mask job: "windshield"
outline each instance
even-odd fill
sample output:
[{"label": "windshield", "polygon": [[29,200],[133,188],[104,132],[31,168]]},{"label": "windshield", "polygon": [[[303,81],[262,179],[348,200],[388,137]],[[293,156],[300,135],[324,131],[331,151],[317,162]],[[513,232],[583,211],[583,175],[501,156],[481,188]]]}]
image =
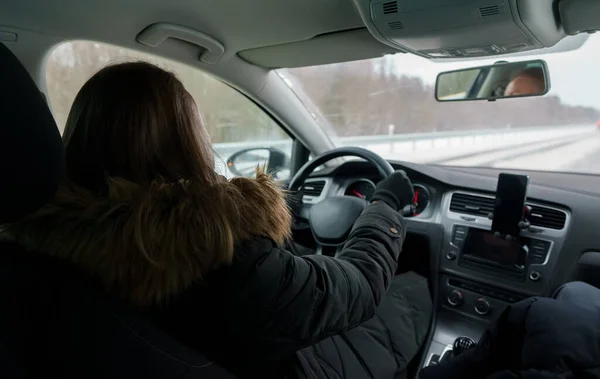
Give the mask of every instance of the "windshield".
[{"label": "windshield", "polygon": [[374,59],[318,66],[278,70],[288,84],[321,120],[321,125],[338,146],[362,146],[389,159],[435,164],[592,173],[600,174],[600,82],[600,36],[591,36],[582,47],[574,51],[502,60],[517,61],[539,58],[547,61],[551,85],[550,94],[541,97],[506,99],[496,101],[436,102],[434,95],[434,87],[437,74],[444,71],[493,63],[498,59],[461,62],[439,63],[409,54],[397,54]]}]

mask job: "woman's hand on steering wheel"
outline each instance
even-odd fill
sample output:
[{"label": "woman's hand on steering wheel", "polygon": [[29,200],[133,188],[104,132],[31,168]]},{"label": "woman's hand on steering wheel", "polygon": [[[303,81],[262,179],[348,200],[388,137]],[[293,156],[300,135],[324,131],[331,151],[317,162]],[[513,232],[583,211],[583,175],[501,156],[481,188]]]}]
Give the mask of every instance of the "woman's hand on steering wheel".
[{"label": "woman's hand on steering wheel", "polygon": [[401,170],[397,170],[385,178],[378,183],[371,202],[382,201],[384,202],[397,211],[403,210],[406,206],[413,205],[414,201],[414,189],[410,180],[405,172]]},{"label": "woman's hand on steering wheel", "polygon": [[[297,204],[296,211],[302,214],[300,218],[307,221],[317,244],[323,246],[341,246],[345,241],[356,220],[367,205],[365,200],[356,197],[335,195],[326,197],[316,204]],[[391,164],[375,153],[362,148],[352,147],[342,147],[327,152],[315,158],[301,167],[291,180],[288,190],[293,193],[301,189],[303,183],[314,169],[332,159],[347,156],[358,157],[369,161],[384,179],[380,187],[379,194],[388,193],[385,200],[382,196],[381,201],[389,202],[391,207],[405,214],[412,213],[413,188],[405,174],[395,172]],[[385,179],[391,176],[390,180]]]}]

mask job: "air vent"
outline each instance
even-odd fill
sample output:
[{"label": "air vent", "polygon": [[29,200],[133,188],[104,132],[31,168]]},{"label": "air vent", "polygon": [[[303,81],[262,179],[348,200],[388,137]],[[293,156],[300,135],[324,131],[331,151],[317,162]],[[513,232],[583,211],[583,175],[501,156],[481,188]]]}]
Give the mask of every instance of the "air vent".
[{"label": "air vent", "polygon": [[393,22],[389,22],[388,25],[391,30],[399,30],[404,29],[404,25],[403,25],[402,21],[395,21]]},{"label": "air vent", "polygon": [[492,6],[488,6],[479,8],[479,13],[481,17],[487,17],[494,16],[500,14],[500,9],[498,5],[494,5]]},{"label": "air vent", "polygon": [[450,211],[454,212],[486,217],[493,212],[495,202],[495,198],[490,198],[477,196],[458,193],[454,193],[452,197],[450,207]]},{"label": "air vent", "polygon": [[[493,211],[496,199],[459,193],[455,193],[452,197],[450,207],[450,211],[458,213],[486,217]],[[566,221],[566,213],[562,211],[542,206],[527,204],[532,207],[532,211],[528,219],[533,226],[542,227],[552,229],[560,230],[564,228]]]},{"label": "air vent", "polygon": [[528,219],[533,226],[543,227],[547,228],[560,230],[564,228],[566,220],[566,213],[562,211],[544,207],[531,205],[532,211]]},{"label": "air vent", "polygon": [[304,196],[310,196],[317,197],[321,194],[323,190],[325,185],[325,181],[313,181],[305,183],[302,187],[302,189]]},{"label": "air vent", "polygon": [[383,13],[387,15],[388,14],[393,14],[398,12],[398,6],[396,1],[391,1],[393,2],[389,2],[383,3]]}]

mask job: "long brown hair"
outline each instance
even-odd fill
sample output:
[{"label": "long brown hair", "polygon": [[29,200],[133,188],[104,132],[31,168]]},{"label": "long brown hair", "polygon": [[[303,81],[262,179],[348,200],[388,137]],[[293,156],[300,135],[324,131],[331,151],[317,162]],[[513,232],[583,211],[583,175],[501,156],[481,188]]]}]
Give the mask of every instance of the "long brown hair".
[{"label": "long brown hair", "polygon": [[109,290],[117,292],[140,307],[164,302],[185,289],[215,267],[232,262],[237,244],[255,237],[265,237],[279,244],[284,244],[291,234],[291,216],[282,191],[265,173],[258,171],[256,179],[240,178],[225,180],[214,171],[214,158],[210,141],[192,97],[174,75],[148,63],[137,62],[108,66],[93,76],[78,93],[68,118],[63,138],[66,145],[67,179],[51,203],[26,219],[8,226],[4,232],[27,247],[59,257],[69,259],[100,278]]},{"label": "long brown hair", "polygon": [[220,179],[214,171],[214,157],[209,138],[193,99],[175,75],[149,63],[143,62],[130,62],[105,67],[89,79],[77,94],[67,120],[63,138],[66,150],[67,174],[70,181],[95,192],[106,188],[106,177],[119,177],[146,186],[158,178],[168,182],[184,179],[196,179],[208,185]]}]

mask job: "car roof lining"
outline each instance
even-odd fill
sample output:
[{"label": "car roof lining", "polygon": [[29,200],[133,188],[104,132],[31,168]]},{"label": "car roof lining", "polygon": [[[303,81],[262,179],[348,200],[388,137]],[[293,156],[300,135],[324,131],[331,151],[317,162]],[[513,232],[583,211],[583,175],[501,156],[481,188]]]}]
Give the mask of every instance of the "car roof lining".
[{"label": "car roof lining", "polygon": [[[168,55],[174,59],[203,68],[210,72],[221,69],[198,61],[201,50],[191,44],[169,43],[170,47],[161,46],[150,48],[135,41],[142,30],[155,23],[168,23],[196,30],[219,41],[226,48],[219,64],[228,60],[241,61],[265,68],[294,67],[323,64],[371,58],[400,51],[379,41],[369,33],[354,3],[347,0],[313,0],[291,1],[267,0],[222,0],[215,2],[192,0],[130,0],[125,2],[118,0],[95,2],[64,0],[47,1],[43,0],[20,0],[3,4],[0,14],[0,31],[11,27],[64,40],[81,39],[110,43],[159,55]],[[172,45],[178,46],[175,52]]]},{"label": "car roof lining", "polygon": [[260,0],[253,1],[225,0],[210,2],[191,0],[177,0],[170,2],[162,0],[107,0],[100,2],[78,2],[67,0],[46,1],[42,0],[22,0],[3,4],[0,14],[0,25],[9,26],[61,37],[65,39],[89,39],[127,46],[145,28],[159,21],[195,29],[220,41],[225,47],[225,57],[234,55],[243,50],[307,40],[322,34],[365,27],[355,7],[346,0],[329,0],[325,2],[317,0],[292,1]]}]

